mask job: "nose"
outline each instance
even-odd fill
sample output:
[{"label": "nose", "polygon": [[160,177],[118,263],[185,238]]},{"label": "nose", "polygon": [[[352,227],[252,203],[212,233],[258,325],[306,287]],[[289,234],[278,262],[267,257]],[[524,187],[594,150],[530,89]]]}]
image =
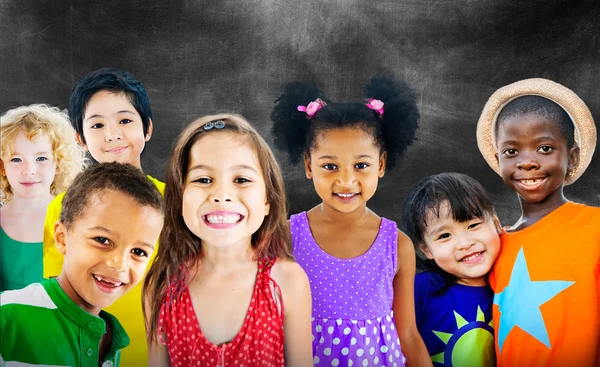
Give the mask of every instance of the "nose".
[{"label": "nose", "polygon": [[517,168],[519,169],[526,170],[539,169],[539,162],[530,154],[521,154],[517,163]]},{"label": "nose", "polygon": [[111,142],[121,140],[123,136],[122,133],[121,125],[117,123],[116,126],[111,126],[114,124],[107,124],[107,128],[105,130],[105,139],[107,142]]},{"label": "nose", "polygon": [[107,259],[107,263],[108,267],[112,268],[119,272],[123,272],[127,271],[129,267],[128,260],[128,252],[120,252],[114,251],[114,253]]},{"label": "nose", "polygon": [[338,183],[342,186],[349,186],[355,183],[356,179],[355,178],[355,173],[353,169],[340,169],[338,176],[337,174],[337,179]]},{"label": "nose", "polygon": [[36,174],[37,170],[36,164],[37,163],[26,160],[25,160],[22,173],[23,176],[32,176]]},{"label": "nose", "polygon": [[457,243],[458,243],[457,248],[459,250],[467,250],[475,244],[475,240],[467,233],[466,233],[462,235],[454,234],[459,237]]},{"label": "nose", "polygon": [[214,203],[227,202],[231,202],[232,200],[230,192],[230,186],[225,182],[221,181],[220,183],[215,181],[213,184],[211,192],[209,196],[209,201]]}]

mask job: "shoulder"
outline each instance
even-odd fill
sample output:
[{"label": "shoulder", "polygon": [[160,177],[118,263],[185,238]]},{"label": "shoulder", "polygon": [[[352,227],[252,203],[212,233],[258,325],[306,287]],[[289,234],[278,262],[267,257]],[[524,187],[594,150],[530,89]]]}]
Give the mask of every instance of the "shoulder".
[{"label": "shoulder", "polygon": [[60,212],[62,208],[62,203],[64,199],[66,192],[66,191],[57,195],[49,204],[47,208],[47,213],[50,213],[56,211]]},{"label": "shoulder", "polygon": [[160,193],[164,196],[165,186],[166,186],[165,183],[164,183],[153,177],[149,175],[147,175],[147,177],[156,187]]},{"label": "shoulder", "polygon": [[408,257],[414,259],[411,261],[416,261],[414,248],[413,244],[411,240],[405,233],[398,229],[398,240],[397,244],[398,250],[398,258],[404,258]]},{"label": "shoulder", "polygon": [[56,310],[57,306],[51,298],[42,283],[34,283],[22,289],[2,292],[0,295],[0,316],[2,320],[2,326],[13,325],[15,328],[24,323],[29,324],[29,320],[40,319],[34,315],[42,314]]},{"label": "shoulder", "polygon": [[292,260],[279,258],[272,267],[271,272],[271,277],[278,285],[284,295],[301,295],[310,290],[308,277],[305,272],[299,264]]},{"label": "shoulder", "polygon": [[415,288],[422,288],[425,286],[427,286],[431,283],[432,279],[432,273],[429,271],[425,271],[415,275]]}]

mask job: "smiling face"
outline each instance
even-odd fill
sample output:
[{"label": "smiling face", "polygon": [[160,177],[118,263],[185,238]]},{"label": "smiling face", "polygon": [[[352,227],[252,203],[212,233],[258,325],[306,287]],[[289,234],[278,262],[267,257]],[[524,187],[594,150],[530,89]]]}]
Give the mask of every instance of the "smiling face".
[{"label": "smiling face", "polygon": [[465,222],[458,222],[453,219],[448,202],[444,201],[440,205],[438,218],[430,209],[427,213],[424,237],[425,243],[420,248],[429,260],[433,260],[444,271],[457,277],[459,283],[474,286],[480,286],[485,285],[485,276],[490,270],[500,251],[499,222],[494,216],[487,219],[475,218]]},{"label": "smiling face", "polygon": [[562,190],[564,181],[569,169],[575,166],[579,157],[579,149],[575,147],[569,148],[567,141],[557,122],[535,114],[527,114],[510,117],[502,121],[498,127],[497,139],[497,155],[501,175],[505,183],[520,196],[521,200],[528,203],[553,202],[562,198]]},{"label": "smiling face", "polygon": [[163,225],[163,215],[158,209],[139,204],[136,200],[129,196],[113,190],[104,190],[91,196],[85,210],[68,228],[59,221],[55,227],[55,241],[58,249],[64,256],[63,270],[58,280],[63,290],[75,303],[88,312],[98,314],[101,309],[110,305],[140,282],[143,276]]},{"label": "smiling face", "polygon": [[22,130],[16,136],[12,150],[12,154],[2,157],[3,171],[10,185],[15,198],[36,198],[45,195],[50,196],[50,189],[56,173],[57,165],[53,158],[53,151],[51,142],[48,136],[43,134],[39,134],[30,141]]},{"label": "smiling face", "polygon": [[202,243],[221,248],[237,245],[243,246],[250,245],[252,235],[259,229],[271,207],[267,201],[265,180],[254,147],[242,136],[229,132],[210,132],[198,139],[190,149],[189,165],[185,179],[182,208],[183,219],[189,230],[202,240]]},{"label": "smiling face", "polygon": [[362,129],[353,127],[331,129],[320,132],[309,157],[305,157],[305,167],[307,178],[312,179],[316,192],[323,201],[324,205],[341,212],[348,213],[365,206],[367,201],[375,194],[379,179],[385,174],[385,152],[381,155],[379,147],[375,145],[373,137]]},{"label": "smiling face", "polygon": [[125,94],[102,90],[92,96],[86,106],[83,118],[83,130],[84,140],[78,135],[78,140],[90,153],[97,162],[110,162],[129,163],[141,169],[140,156],[145,146],[145,142],[149,141],[152,133],[152,124],[151,120],[145,137],[142,119]]}]

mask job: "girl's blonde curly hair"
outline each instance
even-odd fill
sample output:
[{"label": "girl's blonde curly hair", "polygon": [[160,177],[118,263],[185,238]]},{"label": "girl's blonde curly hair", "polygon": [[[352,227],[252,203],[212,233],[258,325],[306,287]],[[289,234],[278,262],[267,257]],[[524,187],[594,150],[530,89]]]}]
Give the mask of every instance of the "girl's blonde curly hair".
[{"label": "girl's blonde curly hair", "polygon": [[56,174],[50,189],[52,195],[56,195],[66,190],[77,174],[83,170],[88,162],[83,148],[77,142],[74,131],[69,122],[67,113],[57,108],[42,104],[34,104],[27,106],[22,106],[10,110],[0,117],[0,127],[1,131],[0,142],[0,168],[2,172],[0,176],[0,201],[2,205],[8,203],[13,197],[12,189],[5,174],[4,163],[14,152],[14,141],[19,133],[23,132],[30,141],[41,135],[47,135],[52,146],[54,160],[57,166]]}]

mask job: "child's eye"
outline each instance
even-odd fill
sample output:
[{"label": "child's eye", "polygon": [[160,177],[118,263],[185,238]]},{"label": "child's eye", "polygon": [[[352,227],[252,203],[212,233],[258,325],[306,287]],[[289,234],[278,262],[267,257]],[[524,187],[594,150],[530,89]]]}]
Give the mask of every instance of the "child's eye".
[{"label": "child's eye", "polygon": [[359,163],[355,165],[355,168],[358,169],[365,169],[369,167],[370,165],[367,163]]},{"label": "child's eye", "polygon": [[212,180],[208,178],[203,177],[196,179],[191,182],[202,184],[208,184],[212,182]]},{"label": "child's eye", "polygon": [[119,122],[122,124],[128,124],[132,122],[132,120],[128,119],[123,119]]},{"label": "child's eye", "polygon": [[91,127],[91,129],[99,129],[105,126],[101,123],[95,123],[97,124],[93,124]]},{"label": "child's eye", "polygon": [[35,159],[37,160],[35,161],[39,161],[41,162],[49,160],[47,157],[39,157]]},{"label": "child's eye", "polygon": [[141,257],[148,257],[148,255],[144,250],[137,248],[135,248],[130,251],[135,255]]},{"label": "child's eye", "polygon": [[322,167],[327,170],[333,170],[337,169],[337,166],[334,164],[324,164]]},{"label": "child's eye", "polygon": [[471,229],[475,228],[482,224],[482,222],[478,222],[470,224],[468,228]]},{"label": "child's eye", "polygon": [[508,156],[513,156],[517,154],[517,150],[515,149],[505,149],[503,153]]},{"label": "child's eye", "polygon": [[436,240],[445,239],[449,238],[450,236],[450,234],[448,233],[444,233],[440,235],[436,238]]},{"label": "child's eye", "polygon": [[94,241],[103,245],[110,245],[110,240],[108,238],[102,237],[93,237]]},{"label": "child's eye", "polygon": [[240,184],[252,182],[252,181],[248,179],[243,177],[239,177],[234,180],[234,183],[240,183]]},{"label": "child's eye", "polygon": [[541,153],[549,153],[553,151],[554,149],[553,147],[549,146],[542,146],[537,150]]},{"label": "child's eye", "polygon": [[10,159],[10,162],[18,163],[22,161],[20,158],[15,158],[17,157]]}]

